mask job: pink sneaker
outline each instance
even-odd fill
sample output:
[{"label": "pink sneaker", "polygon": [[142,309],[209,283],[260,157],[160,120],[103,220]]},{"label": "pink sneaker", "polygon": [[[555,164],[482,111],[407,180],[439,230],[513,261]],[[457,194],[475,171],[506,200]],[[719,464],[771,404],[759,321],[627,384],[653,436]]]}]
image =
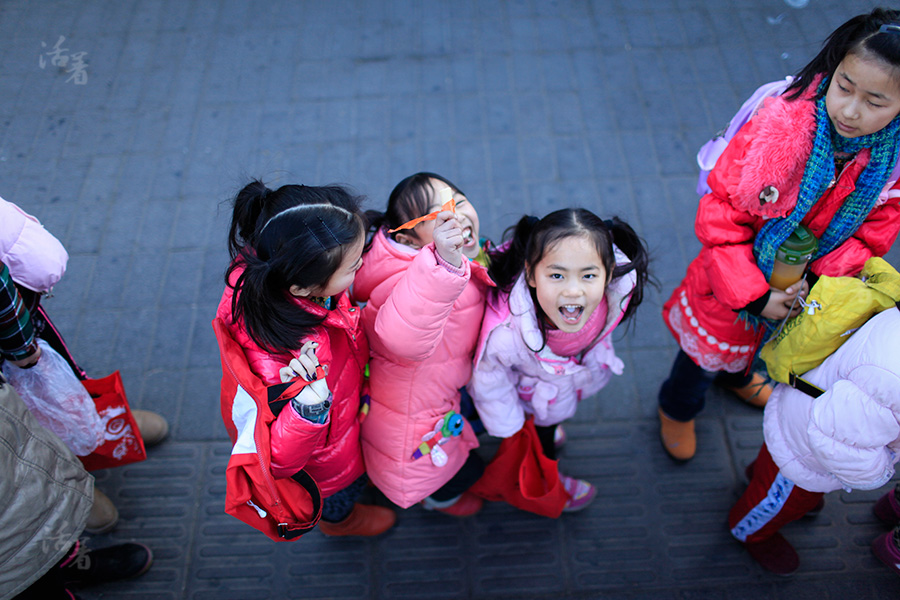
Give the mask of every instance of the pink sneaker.
[{"label": "pink sneaker", "polygon": [[559,478],[570,498],[566,503],[562,512],[574,512],[579,511],[587,507],[594,499],[596,495],[596,488],[587,481],[573,478],[560,473]]},{"label": "pink sneaker", "polygon": [[884,523],[892,527],[897,526],[900,522],[900,505],[896,498],[895,490],[891,489],[880,498],[873,507],[873,513]]},{"label": "pink sneaker", "polygon": [[[872,544],[872,553],[896,574],[900,575],[900,551],[895,543],[893,537],[895,532],[891,531],[884,534],[876,538]],[[893,494],[893,490],[889,493]]]}]

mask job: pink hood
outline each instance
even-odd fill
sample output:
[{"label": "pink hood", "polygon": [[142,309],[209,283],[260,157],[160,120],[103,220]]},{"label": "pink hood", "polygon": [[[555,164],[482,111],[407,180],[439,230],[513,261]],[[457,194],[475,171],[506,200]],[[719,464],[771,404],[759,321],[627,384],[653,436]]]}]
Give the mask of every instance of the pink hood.
[{"label": "pink hood", "polygon": [[372,400],[370,411],[362,426],[362,445],[368,473],[371,479],[390,500],[404,508],[422,500],[445,484],[465,462],[470,449],[478,446],[477,438],[467,422],[462,434],[440,447],[448,454],[448,463],[442,467],[435,466],[428,455],[413,461],[412,456],[422,439],[449,410],[460,410],[460,390],[470,379],[474,352],[484,311],[486,290],[492,285],[484,267],[465,260],[462,275],[450,271],[438,262],[434,246],[429,245],[414,254],[394,245],[379,230],[353,283],[354,300],[367,303],[362,312],[363,327],[370,342],[370,393]]}]

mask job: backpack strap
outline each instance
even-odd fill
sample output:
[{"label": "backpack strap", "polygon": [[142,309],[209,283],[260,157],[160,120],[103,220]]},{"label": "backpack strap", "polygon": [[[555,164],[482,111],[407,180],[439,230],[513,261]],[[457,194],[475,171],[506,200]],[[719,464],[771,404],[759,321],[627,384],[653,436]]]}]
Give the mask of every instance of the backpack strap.
[{"label": "backpack strap", "polygon": [[788,383],[794,388],[814,398],[816,398],[824,394],[826,391],[809,382],[792,372],[789,375],[789,379]]},{"label": "backpack strap", "polygon": [[313,513],[316,517],[311,521],[312,525],[290,527],[287,523],[281,523],[277,525],[277,529],[279,536],[287,540],[293,539],[301,536],[312,530],[318,522],[321,515],[322,503],[322,497],[318,487],[312,477],[305,470],[301,470],[290,477],[297,482],[309,493],[313,506]]}]

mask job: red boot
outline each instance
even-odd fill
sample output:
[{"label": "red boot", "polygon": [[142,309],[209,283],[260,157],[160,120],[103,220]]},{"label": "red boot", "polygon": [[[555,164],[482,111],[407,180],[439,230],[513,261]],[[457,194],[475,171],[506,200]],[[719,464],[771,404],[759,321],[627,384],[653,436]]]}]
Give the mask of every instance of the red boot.
[{"label": "red boot", "polygon": [[396,522],[396,515],[390,508],[372,505],[367,505],[356,503],[351,512],[344,520],[335,523],[322,520],[319,523],[319,527],[323,534],[330,536],[363,536],[367,537],[379,535],[392,527]]},{"label": "red boot", "polygon": [[779,533],[775,533],[771,537],[759,542],[743,544],[755,561],[765,569],[775,574],[785,576],[794,573],[799,567],[799,557],[790,543]]}]

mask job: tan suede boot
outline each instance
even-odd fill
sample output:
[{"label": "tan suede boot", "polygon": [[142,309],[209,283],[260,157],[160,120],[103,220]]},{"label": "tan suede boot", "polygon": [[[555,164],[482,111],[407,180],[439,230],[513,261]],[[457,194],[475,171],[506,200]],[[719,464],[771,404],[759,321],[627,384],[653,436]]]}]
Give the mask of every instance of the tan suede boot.
[{"label": "tan suede boot", "polygon": [[169,430],[169,426],[165,418],[154,412],[137,409],[132,409],[132,413],[144,443],[145,447],[151,447],[163,441],[167,437]]},{"label": "tan suede boot", "polygon": [[758,408],[764,408],[773,390],[772,385],[766,381],[766,379],[761,373],[753,373],[751,381],[745,386],[738,388],[727,388],[745,402]]},{"label": "tan suede boot", "polygon": [[94,490],[94,501],[84,531],[90,534],[100,534],[105,533],[113,529],[116,525],[119,519],[119,514],[117,509],[109,497],[95,487]]},{"label": "tan suede boot", "polygon": [[660,428],[660,435],[662,443],[667,453],[677,461],[686,461],[692,458],[696,451],[696,438],[693,419],[687,422],[676,421],[668,416],[659,408]]},{"label": "tan suede boot", "polygon": [[319,520],[319,527],[323,534],[330,536],[376,536],[390,529],[396,522],[396,515],[393,510],[385,507],[357,503],[348,517],[342,521],[335,523]]}]

